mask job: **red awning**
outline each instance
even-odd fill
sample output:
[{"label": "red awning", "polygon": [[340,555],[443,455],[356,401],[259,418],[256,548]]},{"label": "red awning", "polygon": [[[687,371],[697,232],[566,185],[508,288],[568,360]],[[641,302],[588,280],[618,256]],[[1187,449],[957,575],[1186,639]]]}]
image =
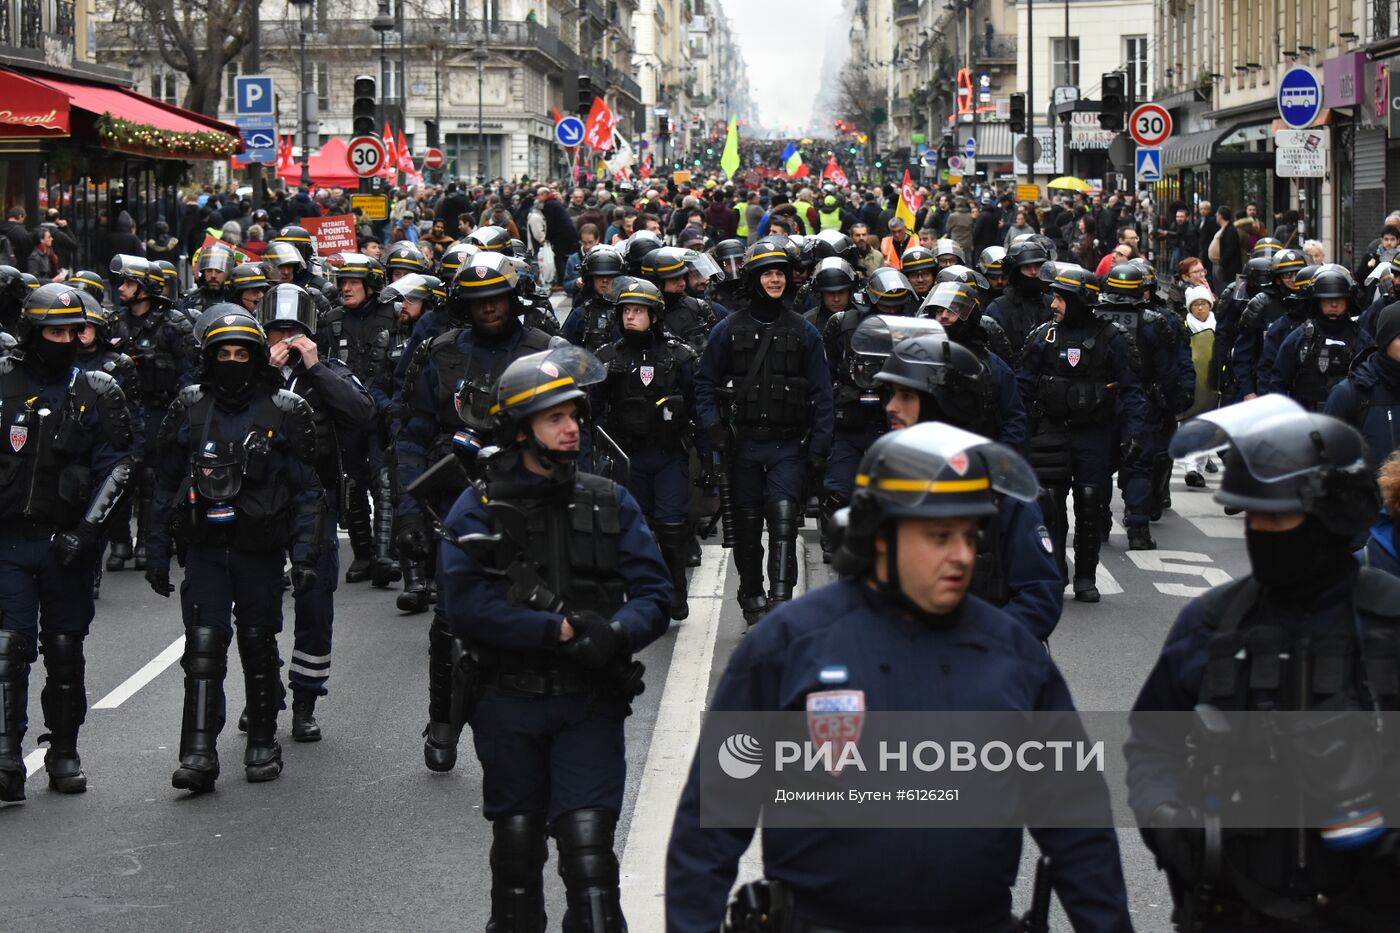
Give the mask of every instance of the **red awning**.
[{"label": "red awning", "polygon": [[73,106],[99,116],[106,113],[137,123],[146,124],[172,132],[223,132],[233,136],[239,135],[236,128],[186,110],[166,104],[128,90],[112,87],[80,84],[47,77],[35,79],[68,95]]},{"label": "red awning", "polygon": [[[356,188],[361,179],[350,170],[346,159],[347,143],[339,137],[333,137],[322,145],[320,152],[310,156],[309,165],[312,181],[320,187],[331,187]],[[278,175],[290,184],[298,184],[301,176],[301,162],[294,162],[282,169]]]},{"label": "red awning", "polygon": [[0,70],[0,99],[6,103],[0,110],[0,136],[47,137],[65,137],[70,135],[69,108],[71,99],[63,92],[14,72]]}]

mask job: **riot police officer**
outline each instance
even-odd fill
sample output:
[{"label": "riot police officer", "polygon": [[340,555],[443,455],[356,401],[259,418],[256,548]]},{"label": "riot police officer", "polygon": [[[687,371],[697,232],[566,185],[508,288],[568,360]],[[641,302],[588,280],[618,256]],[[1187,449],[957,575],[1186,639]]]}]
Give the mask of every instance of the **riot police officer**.
[{"label": "riot police officer", "polygon": [[1369,465],[1374,471],[1400,446],[1400,301],[1387,306],[1375,317],[1375,334],[1376,346],[1370,354],[1358,360],[1347,377],[1331,390],[1324,408],[1325,413],[1343,420],[1360,431],[1366,440]]},{"label": "riot police officer", "polygon": [[415,243],[405,240],[394,244],[386,254],[383,264],[387,273],[387,282],[392,283],[405,275],[412,274],[428,275],[431,271],[426,259]]},{"label": "riot police officer", "polygon": [[739,301],[742,293],[741,273],[746,249],[745,245],[741,240],[732,238],[719,241],[712,249],[711,253],[721,272],[721,278],[714,286],[714,297],[717,302],[727,308],[732,310]]},{"label": "riot police officer", "polygon": [[362,423],[355,435],[345,440],[360,452],[350,462],[354,472],[348,473],[342,508],[354,557],[344,576],[347,584],[370,580],[375,587],[388,587],[398,572],[397,563],[375,555],[370,501],[385,498],[375,492],[388,483],[384,457],[388,444],[388,420],[392,399],[384,387],[383,376],[391,371],[387,353],[398,325],[398,314],[392,304],[380,300],[379,293],[385,284],[383,268],[376,260],[358,253],[342,253],[333,262],[342,303],[322,318],[316,335],[321,355],[344,363],[373,397],[376,408],[375,417]]},{"label": "riot police officer", "polygon": [[[432,465],[449,456],[456,455],[473,474],[476,456],[490,441],[493,386],[514,359],[551,347],[553,337],[524,327],[515,311],[516,268],[508,256],[481,252],[460,269],[449,296],[450,316],[471,321],[468,326],[454,328],[416,347],[400,398],[400,427],[395,440],[399,488],[404,491],[399,502],[397,545],[405,564],[405,589],[399,607],[414,612],[427,610],[430,597],[426,579],[414,577],[432,551],[432,529],[429,513],[444,516],[463,488],[444,488],[435,501],[423,502],[407,490]],[[446,771],[455,765],[459,723],[454,729],[449,713],[453,664],[452,639],[442,614],[435,614],[429,630],[429,722],[425,730],[425,763],[431,770]]]},{"label": "riot police officer", "polygon": [[[320,741],[321,731],[314,715],[317,698],[326,695],[331,663],[335,593],[339,575],[339,544],[337,536],[342,478],[365,470],[364,464],[352,464],[352,458],[366,456],[363,446],[351,443],[376,416],[375,401],[347,365],[334,357],[321,358],[315,341],[317,326],[315,306],[310,296],[300,287],[285,282],[268,292],[258,309],[258,320],[266,332],[270,365],[282,375],[282,389],[301,398],[310,410],[317,445],[313,464],[324,495],[324,518],[320,526],[315,584],[294,599],[294,645],[287,676],[293,693],[292,736],[298,742]],[[392,556],[386,553],[383,558],[392,565]]]},{"label": "riot police officer", "polygon": [[937,240],[932,251],[935,257],[939,269],[954,265],[966,266],[968,262],[968,257],[960,244],[955,239],[944,237]]},{"label": "riot police officer", "polygon": [[466,243],[474,245],[482,252],[492,252],[511,255],[511,237],[506,229],[497,225],[485,225],[476,228],[463,239]]},{"label": "riot police officer", "polygon": [[1283,301],[1284,311],[1265,331],[1261,347],[1256,383],[1258,387],[1266,391],[1274,391],[1275,375],[1279,350],[1284,340],[1298,327],[1305,323],[1312,313],[1311,291],[1309,286],[1313,277],[1320,267],[1316,265],[1305,265],[1297,270],[1293,278],[1292,288],[1284,292]]},{"label": "riot police officer", "polygon": [[[0,333],[4,342],[0,346],[0,350],[8,351],[14,344],[14,334],[24,304],[28,297],[30,290],[18,269],[8,265],[0,265]],[[84,288],[81,283],[75,283],[74,287]],[[85,273],[92,278],[97,278],[93,273]]]},{"label": "riot police officer", "polygon": [[[338,289],[328,280],[318,273],[313,266],[317,260],[313,248],[313,240],[309,231],[298,225],[287,225],[281,229],[270,245],[281,243],[291,244],[302,261],[295,271],[291,281],[306,290],[317,303],[318,310],[323,311],[338,301]],[[265,251],[264,259],[268,258]]]},{"label": "riot police officer", "polygon": [[985,311],[1005,330],[1014,358],[1006,361],[1012,365],[1018,365],[1032,332],[1051,318],[1050,296],[1040,275],[1043,264],[1052,261],[1044,246],[1035,240],[1029,239],[1012,244],[1001,264],[1010,283]]},{"label": "riot police officer", "polygon": [[[443,547],[439,566],[441,614],[452,634],[463,640],[474,666],[470,721],[483,776],[483,815],[492,823],[490,930],[539,932],[545,924],[542,868],[547,856],[547,834],[554,836],[567,900],[563,930],[620,933],[628,928],[622,915],[614,833],[625,787],[624,720],[640,685],[640,667],[630,656],[666,632],[669,597],[668,573],[636,501],[620,485],[576,469],[586,417],[585,389],[603,376],[603,367],[588,351],[568,345],[515,360],[500,376],[491,408],[498,453],[487,461],[482,491],[463,494],[444,520],[451,540],[481,542],[485,547]],[[520,587],[505,588],[500,574],[522,564],[531,564],[539,584],[526,599]]]},{"label": "riot police officer", "polygon": [[643,277],[642,266],[645,259],[653,250],[662,248],[664,244],[656,234],[646,229],[637,230],[620,245],[619,249],[626,267],[626,274],[636,277]]},{"label": "riot police officer", "polygon": [[843,259],[834,256],[819,260],[809,281],[812,292],[817,296],[817,305],[804,316],[814,325],[821,334],[826,335],[826,326],[832,317],[849,309],[856,297],[859,280],[853,267]]},{"label": "riot police officer", "polygon": [[[866,454],[836,564],[844,578],[778,608],[737,646],[716,689],[709,710],[731,713],[805,709],[814,728],[819,709],[856,717],[885,710],[1072,712],[1069,690],[1050,656],[1021,622],[970,593],[979,529],[998,515],[998,498],[1030,502],[1036,496],[1037,478],[1016,452],[951,425],[923,423],[882,436]],[[1011,885],[1022,857],[1022,832],[984,829],[833,829],[815,822],[801,828],[763,829],[764,878],[731,908],[732,928],[813,931],[960,930],[1010,931],[1022,928],[1010,911]],[[703,827],[701,750],[681,797],[667,854],[666,929],[674,933],[708,933],[720,927],[740,857],[751,842],[751,829]],[[1030,833],[1056,866],[1050,880],[1076,931],[1130,931],[1131,927],[1116,838],[1111,830],[1060,830],[1031,827]],[[744,904],[764,901],[791,926],[769,925]]]},{"label": "riot police officer", "polygon": [[580,262],[580,277],[583,283],[577,298],[562,327],[562,334],[569,342],[596,352],[621,337],[616,308],[613,301],[615,279],[625,273],[623,259],[614,247],[600,245],[589,251]]},{"label": "riot police officer", "polygon": [[261,256],[270,284],[296,284],[308,292],[316,305],[319,315],[327,315],[340,299],[336,288],[318,275],[313,277],[307,270],[307,260],[296,243],[279,239],[270,243]]},{"label": "riot police officer", "polygon": [[26,772],[21,744],[26,731],[29,671],[41,652],[48,676],[41,696],[48,748],[44,758],[51,789],[64,794],[82,793],[87,787],[76,742],[87,708],[83,643],[94,617],[93,578],[102,526],[132,482],[132,431],[124,398],[115,380],[105,372],[76,370],[80,331],[92,306],[70,285],[50,283],[31,293],[15,325],[18,351],[0,359],[0,418],[5,432],[0,447],[0,653],[0,802],[24,801]]},{"label": "riot police officer", "polygon": [[1241,399],[1246,399],[1268,391],[1272,380],[1269,374],[1259,372],[1264,335],[1271,325],[1285,314],[1285,296],[1296,290],[1295,280],[1297,272],[1307,264],[1303,255],[1293,249],[1276,251],[1270,259],[1270,279],[1249,302],[1240,316],[1231,354],[1232,379]]},{"label": "riot police officer", "polygon": [[[165,413],[181,388],[191,383],[197,349],[192,324],[186,315],[169,310],[147,259],[123,254],[113,258],[111,268],[113,281],[121,306],[111,332],[117,346],[136,363],[146,436],[142,449],[145,455],[155,454],[155,437]],[[131,544],[129,522],[122,522],[122,513],[110,524],[111,544],[106,570],[121,571],[130,559],[137,570],[144,569],[155,480],[154,464],[144,461],[134,465],[136,481],[130,506],[136,514],[136,537],[134,551]]]},{"label": "riot police officer", "polygon": [[[745,265],[747,288],[744,303],[714,327],[697,371],[696,390],[700,424],[709,446],[726,456],[731,477],[736,524],[735,562],[740,575],[739,601],[747,623],[755,623],[771,604],[790,600],[797,576],[796,551],[804,466],[817,476],[823,476],[832,441],[832,387],[821,335],[789,307],[793,262],[781,241],[766,237],[749,249]],[[764,599],[762,529],[766,517],[769,532],[768,599]]]},{"label": "riot police officer", "polygon": [[1252,254],[1239,278],[1222,290],[1216,305],[1217,330],[1215,343],[1216,357],[1212,362],[1212,369],[1220,375],[1222,398],[1228,401],[1236,401],[1239,393],[1232,358],[1244,312],[1251,301],[1273,282],[1272,255],[1275,250],[1269,250],[1264,254]]},{"label": "riot police officer", "polygon": [[703,352],[710,332],[716,321],[715,313],[707,301],[690,297],[686,292],[688,273],[685,251],[678,247],[665,247],[649,252],[642,261],[640,277],[652,282],[661,291],[665,304],[663,323],[666,332],[690,345],[697,355]]},{"label": "riot police officer", "polygon": [[275,738],[277,716],[283,697],[276,637],[282,626],[281,585],[284,562],[290,552],[293,594],[300,597],[315,585],[319,525],[324,521],[322,491],[315,473],[315,430],[308,404],[296,395],[277,388],[281,376],[269,366],[266,336],[254,317],[236,305],[224,304],[207,309],[199,382],[183,389],[161,424],[157,452],[158,485],[146,578],[153,591],[166,598],[174,591],[168,566],[174,552],[186,569],[180,592],[186,639],[182,665],[186,676],[179,767],[172,776],[173,787],[198,793],[212,791],[220,772],[216,741],[226,719],[223,686],[234,625],[245,677],[247,721],[245,772],[250,783],[274,780],[282,770],[281,749]]},{"label": "riot police officer", "polygon": [[607,378],[593,389],[593,419],[604,427],[628,458],[627,489],[632,493],[654,533],[670,572],[672,584],[671,619],[680,620],[688,616],[686,568],[689,538],[690,466],[685,446],[694,420],[694,354],[689,345],[665,333],[660,325],[665,306],[659,289],[649,281],[627,277],[619,280],[615,298],[624,333],[620,339],[601,350],[597,357],[607,368]]},{"label": "riot police officer", "polygon": [[714,299],[714,287],[722,278],[722,274],[711,256],[706,252],[688,248],[681,252],[687,268],[686,295],[708,307],[717,320],[730,314],[728,308]]},{"label": "riot police officer", "polygon": [[901,258],[901,271],[909,281],[918,303],[922,303],[934,285],[936,274],[939,268],[954,263],[943,263],[943,257],[936,258],[933,252],[921,246],[916,245],[908,248]]},{"label": "riot police officer", "polygon": [[1000,295],[1009,283],[1005,262],[1008,250],[1000,246],[992,246],[984,249],[979,255],[977,268],[985,277],[989,283],[989,287],[996,295]]},{"label": "riot police officer", "polygon": [[259,304],[271,287],[261,264],[240,264],[233,269],[227,284],[228,301],[238,304],[251,313],[256,314]]},{"label": "riot police officer", "polygon": [[[201,251],[196,267],[196,280],[194,286],[175,304],[175,309],[195,321],[209,306],[229,300],[228,284],[238,262],[231,249],[220,245],[211,245]],[[159,270],[163,292],[166,285],[164,271]]]},{"label": "riot police officer", "polygon": [[[901,430],[917,423],[936,421],[986,436],[993,436],[998,423],[996,392],[986,361],[941,333],[905,337],[896,343],[873,380],[887,392],[885,410],[891,430]],[[1023,623],[1041,642],[1047,642],[1062,614],[1065,579],[1056,564],[1050,537],[1040,505],[1010,497],[998,497],[998,520],[987,525],[980,537],[970,593],[999,607]]]},{"label": "riot police officer", "polygon": [[[86,293],[93,298],[99,307],[105,306],[107,287],[105,282],[98,273],[88,270],[80,270],[75,272],[64,282],[72,287]],[[4,281],[3,270],[8,267],[0,266],[0,282]],[[0,313],[0,326],[7,326],[2,320],[5,316]],[[10,321],[8,326],[12,326],[15,321]],[[22,299],[16,307],[22,306]],[[109,326],[112,321],[108,320]]]},{"label": "riot police officer", "polygon": [[1068,263],[1046,263],[1040,272],[1051,293],[1054,320],[1038,327],[1027,342],[1017,374],[1023,401],[1031,416],[1030,461],[1047,491],[1041,502],[1062,574],[1066,573],[1065,550],[1069,524],[1065,498],[1074,487],[1075,547],[1074,595],[1077,601],[1096,603],[1100,597],[1095,580],[1102,538],[1102,511],[1107,500],[1117,438],[1126,439],[1125,461],[1140,457],[1148,427],[1146,399],[1133,367],[1128,338],[1115,323],[1093,313],[1102,289],[1096,275]]},{"label": "riot police officer", "polygon": [[[1217,502],[1246,511],[1245,540],[1252,573],[1197,596],[1180,612],[1135,703],[1127,754],[1129,799],[1149,848],[1169,878],[1177,928],[1212,932],[1248,929],[1377,931],[1392,926],[1396,911],[1392,845],[1374,794],[1390,784],[1393,764],[1378,745],[1381,714],[1400,707],[1393,632],[1400,617],[1400,582],[1383,571],[1360,566],[1351,554],[1352,539],[1373,523],[1380,501],[1359,432],[1336,419],[1308,412],[1283,396],[1269,395],[1207,413],[1182,425],[1171,451],[1177,457],[1228,447]],[[1303,710],[1326,711],[1321,721],[1300,715]]]},{"label": "riot police officer", "polygon": [[1313,313],[1310,319],[1287,336],[1280,345],[1271,389],[1288,395],[1309,411],[1322,411],[1333,388],[1347,376],[1356,353],[1360,338],[1359,325],[1353,316],[1356,312],[1355,283],[1349,271],[1341,265],[1327,264],[1318,268],[1307,285]]}]

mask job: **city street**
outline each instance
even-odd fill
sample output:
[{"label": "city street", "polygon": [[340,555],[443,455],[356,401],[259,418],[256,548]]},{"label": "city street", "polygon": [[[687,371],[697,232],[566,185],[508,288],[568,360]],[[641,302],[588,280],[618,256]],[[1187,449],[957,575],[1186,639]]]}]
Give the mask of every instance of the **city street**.
[{"label": "city street", "polygon": [[[425,717],[426,615],[403,616],[393,608],[393,592],[342,584],[337,601],[337,633],[329,696],[317,708],[326,738],[318,744],[294,744],[280,721],[286,771],[271,784],[247,784],[241,770],[242,741],[233,724],[243,698],[235,651],[228,682],[230,719],[221,743],[223,774],[215,795],[191,799],[168,784],[177,759],[182,688],[178,605],[153,595],[138,573],[107,574],[89,645],[88,694],[92,705],[80,744],[91,787],[83,797],[61,797],[46,790],[40,751],[29,755],[29,801],[0,811],[0,900],[9,906],[15,930],[133,931],[155,929],[237,930],[300,916],[302,928],[351,931],[484,929],[489,907],[489,826],[478,814],[480,774],[466,735],[456,771],[439,776],[423,768],[420,734]],[[1207,491],[1187,490],[1177,475],[1172,488],[1177,509],[1153,527],[1160,550],[1129,553],[1120,528],[1105,549],[1100,581],[1104,602],[1090,607],[1070,602],[1050,646],[1082,709],[1123,709],[1131,702],[1177,610],[1200,588],[1245,572],[1242,518],[1224,518]],[[704,700],[743,631],[728,555],[714,543],[692,578],[691,616],[645,652],[648,686],[629,722],[629,788],[619,835],[627,913],[633,931],[661,931],[663,855],[676,799],[687,770]],[[1134,832],[1121,836],[1131,904],[1139,931],[1168,930],[1168,890]],[[808,521],[804,590],[828,578]],[[551,916],[557,924],[564,897],[552,863],[547,872]],[[42,668],[36,667],[29,708],[38,715]],[[1029,900],[1029,882],[1023,872],[1017,907]],[[43,729],[31,721],[26,752]],[[747,874],[757,871],[753,849]]]}]

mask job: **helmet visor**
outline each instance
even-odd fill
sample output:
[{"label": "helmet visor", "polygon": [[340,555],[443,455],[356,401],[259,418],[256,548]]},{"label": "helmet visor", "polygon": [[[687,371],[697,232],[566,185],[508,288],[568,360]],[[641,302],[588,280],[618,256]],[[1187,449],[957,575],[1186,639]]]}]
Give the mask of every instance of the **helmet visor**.
[{"label": "helmet visor", "polygon": [[1269,394],[1202,414],[1182,424],[1170,443],[1170,455],[1179,460],[1200,453],[1215,452],[1231,445],[1251,475],[1261,482],[1275,482],[1318,470],[1317,450],[1287,442],[1296,439],[1296,430],[1279,430],[1284,423],[1295,422],[1305,411],[1295,400],[1279,394]]},{"label": "helmet visor", "polygon": [[936,285],[925,299],[920,310],[931,317],[936,317],[939,312],[945,309],[951,311],[961,320],[966,320],[978,304],[979,298],[973,285],[957,282],[943,282]]},{"label": "helmet visor", "polygon": [[851,338],[851,350],[854,354],[884,357],[891,353],[895,345],[911,337],[947,335],[944,326],[932,319],[885,315],[872,315],[861,322]]},{"label": "helmet visor", "polygon": [[[986,488],[1024,502],[1034,501],[1040,487],[1036,475],[1024,458],[1010,448],[973,433],[942,423],[924,422],[898,432],[898,440],[882,451],[877,478],[863,472],[857,476],[857,485],[876,486],[894,509],[916,511],[932,497],[953,493],[978,491]],[[983,470],[978,470],[972,458],[980,460]]]},{"label": "helmet visor", "polygon": [[721,277],[721,270],[712,257],[705,253],[698,252],[694,250],[685,250],[685,262],[690,272],[703,276],[707,281]]}]

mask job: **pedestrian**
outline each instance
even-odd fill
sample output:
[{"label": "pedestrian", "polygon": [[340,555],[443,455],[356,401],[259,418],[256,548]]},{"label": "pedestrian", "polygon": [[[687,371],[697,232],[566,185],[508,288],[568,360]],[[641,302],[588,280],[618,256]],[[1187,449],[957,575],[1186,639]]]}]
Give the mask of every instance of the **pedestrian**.
[{"label": "pedestrian", "polygon": [[1009,250],[1016,238],[1034,233],[1034,229],[1028,224],[1026,211],[1024,207],[1018,207],[1015,213],[1013,222],[1006,229],[1002,244]]},{"label": "pedestrian", "polygon": [[1396,538],[1397,516],[1400,516],[1400,455],[1392,454],[1380,467],[1377,476],[1384,512],[1371,527],[1366,543],[1357,556],[1364,566],[1377,568],[1400,577],[1400,544]]},{"label": "pedestrian", "polygon": [[[1211,369],[1214,350],[1216,321],[1213,311],[1215,300],[1208,287],[1201,285],[1191,285],[1186,289],[1185,300],[1187,311],[1186,323],[1190,338],[1191,357],[1196,378],[1195,401],[1180,417],[1184,421],[1215,408],[1219,403],[1219,391]],[[1206,483],[1201,471],[1211,465],[1210,455],[1194,455],[1182,461],[1185,468],[1185,483],[1188,487],[1204,488]]]},{"label": "pedestrian", "polygon": [[25,228],[26,212],[24,207],[17,205],[9,209],[4,222],[0,222],[0,235],[9,241],[11,254],[15,263],[25,263],[34,248],[30,232]]},{"label": "pedestrian", "polygon": [[34,247],[27,257],[26,270],[42,283],[59,282],[65,277],[66,271],[61,266],[58,255],[53,248],[53,232],[48,226],[41,226],[37,232]]},{"label": "pedestrian", "polygon": [[964,257],[975,254],[975,239],[974,232],[975,220],[972,216],[968,200],[961,197],[956,200],[953,212],[949,215],[945,227],[945,236],[956,241],[962,249]]}]

